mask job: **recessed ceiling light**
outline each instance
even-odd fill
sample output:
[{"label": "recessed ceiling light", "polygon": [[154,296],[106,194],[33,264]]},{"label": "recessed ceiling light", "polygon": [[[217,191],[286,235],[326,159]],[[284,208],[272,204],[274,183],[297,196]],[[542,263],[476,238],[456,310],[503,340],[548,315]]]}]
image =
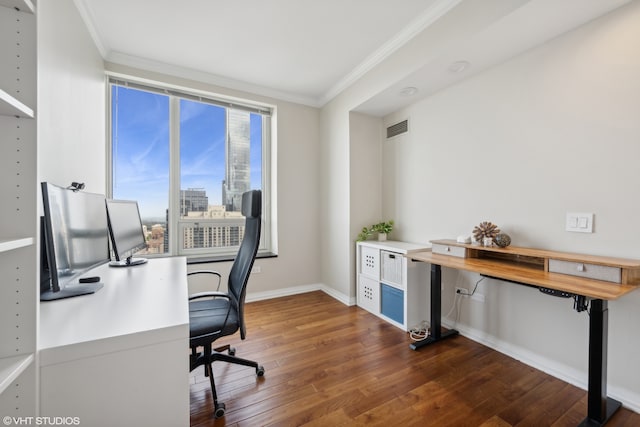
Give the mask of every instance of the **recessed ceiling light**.
[{"label": "recessed ceiling light", "polygon": [[448,71],[452,73],[459,73],[464,71],[469,68],[471,64],[467,61],[457,61],[453,63],[448,67]]},{"label": "recessed ceiling light", "polygon": [[418,88],[414,87],[405,87],[399,91],[399,95],[405,97],[412,96],[418,93]]}]

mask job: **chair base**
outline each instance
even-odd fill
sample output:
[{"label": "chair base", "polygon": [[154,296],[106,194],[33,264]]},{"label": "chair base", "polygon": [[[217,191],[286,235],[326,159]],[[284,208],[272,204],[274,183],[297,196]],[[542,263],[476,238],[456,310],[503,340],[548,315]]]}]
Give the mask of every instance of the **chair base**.
[{"label": "chair base", "polygon": [[[204,366],[205,376],[209,377],[214,405],[215,410],[214,414],[215,418],[220,418],[224,416],[226,410],[224,403],[218,401],[212,367],[212,363],[216,361],[221,361],[234,364],[256,368],[256,375],[260,377],[264,376],[265,371],[263,367],[254,361],[234,356],[236,350],[228,345],[212,349],[209,347],[204,347],[204,352],[197,352],[197,347],[192,347],[192,352],[190,356],[190,372],[200,366]],[[226,350],[229,354],[222,353]]]}]

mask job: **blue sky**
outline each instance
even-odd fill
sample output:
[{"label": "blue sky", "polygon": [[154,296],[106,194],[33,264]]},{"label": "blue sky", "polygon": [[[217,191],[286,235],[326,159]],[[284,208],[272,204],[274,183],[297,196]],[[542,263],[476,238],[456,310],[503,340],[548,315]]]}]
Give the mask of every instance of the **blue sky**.
[{"label": "blue sky", "polygon": [[[169,180],[169,96],[120,87],[114,85],[112,89],[113,103],[112,111],[113,129],[113,198],[138,200],[142,217],[164,218],[168,202]],[[194,188],[205,188],[210,204],[221,204],[221,191],[225,170],[225,113],[222,107],[186,100],[180,100],[180,122],[181,189]],[[261,188],[261,160],[262,116],[251,113],[250,129],[251,135],[251,188]]]}]

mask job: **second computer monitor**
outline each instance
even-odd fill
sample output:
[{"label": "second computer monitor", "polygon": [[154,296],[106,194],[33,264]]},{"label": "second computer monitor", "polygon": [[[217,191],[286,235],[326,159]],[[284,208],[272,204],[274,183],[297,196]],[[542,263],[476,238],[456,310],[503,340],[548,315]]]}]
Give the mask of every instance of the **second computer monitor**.
[{"label": "second computer monitor", "polygon": [[133,254],[146,247],[146,243],[138,207],[137,201],[107,199],[106,203],[107,209],[108,224],[115,260],[108,265],[116,267],[123,267],[137,265],[147,262],[146,258],[133,258]]}]

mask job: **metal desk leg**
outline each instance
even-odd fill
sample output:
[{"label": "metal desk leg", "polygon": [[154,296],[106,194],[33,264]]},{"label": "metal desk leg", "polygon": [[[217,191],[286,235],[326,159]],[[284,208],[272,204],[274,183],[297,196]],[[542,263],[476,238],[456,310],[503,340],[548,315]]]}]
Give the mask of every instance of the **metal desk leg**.
[{"label": "metal desk leg", "polygon": [[588,386],[588,413],[587,417],[579,426],[603,426],[621,406],[620,402],[607,397],[607,357],[608,335],[608,306],[607,301],[596,299],[590,302],[589,349]]},{"label": "metal desk leg", "polygon": [[430,331],[430,335],[424,339],[413,343],[409,346],[412,350],[416,350],[422,347],[452,336],[458,335],[459,331],[452,329],[443,333],[441,329],[441,265],[431,264],[431,298]]}]

